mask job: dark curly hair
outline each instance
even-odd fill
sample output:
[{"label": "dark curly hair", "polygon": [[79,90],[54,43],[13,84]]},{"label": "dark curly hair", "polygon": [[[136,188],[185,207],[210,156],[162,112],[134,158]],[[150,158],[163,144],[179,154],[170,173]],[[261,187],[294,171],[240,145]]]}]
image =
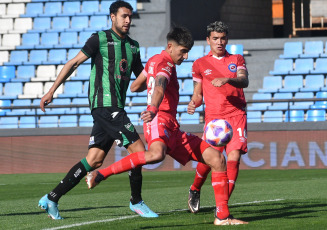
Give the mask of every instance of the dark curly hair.
[{"label": "dark curly hair", "polygon": [[207,37],[210,37],[211,32],[226,33],[227,36],[228,34],[228,26],[224,23],[220,21],[216,21],[212,23],[210,23],[207,27]]},{"label": "dark curly hair", "polygon": [[116,15],[117,11],[118,13],[119,8],[124,7],[132,11],[133,13],[133,7],[127,2],[120,0],[113,2],[110,6],[110,14],[114,14]]},{"label": "dark curly hair", "polygon": [[194,43],[191,32],[186,28],[184,27],[175,27],[170,30],[170,32],[166,35],[167,41],[174,41],[179,45],[183,46],[189,49],[189,51],[192,47]]}]

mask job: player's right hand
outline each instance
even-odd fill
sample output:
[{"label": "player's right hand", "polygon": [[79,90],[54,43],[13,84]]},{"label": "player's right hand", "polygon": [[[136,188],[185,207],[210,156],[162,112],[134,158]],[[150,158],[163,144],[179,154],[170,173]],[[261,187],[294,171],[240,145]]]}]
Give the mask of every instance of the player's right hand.
[{"label": "player's right hand", "polygon": [[187,113],[191,115],[193,115],[195,111],[196,107],[195,108],[195,104],[193,100],[191,100],[188,105],[187,109]]},{"label": "player's right hand", "polygon": [[52,102],[53,98],[52,94],[51,94],[48,92],[47,94],[43,96],[40,102],[40,107],[43,112],[45,112],[45,106],[46,106]]}]

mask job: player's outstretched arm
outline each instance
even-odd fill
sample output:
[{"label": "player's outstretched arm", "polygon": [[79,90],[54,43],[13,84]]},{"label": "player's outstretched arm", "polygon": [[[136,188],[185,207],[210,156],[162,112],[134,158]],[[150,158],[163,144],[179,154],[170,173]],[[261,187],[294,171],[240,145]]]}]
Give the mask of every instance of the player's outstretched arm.
[{"label": "player's outstretched arm", "polygon": [[216,78],[211,81],[212,85],[213,85],[216,87],[220,87],[226,84],[229,84],[237,88],[247,88],[249,83],[247,70],[245,69],[238,69],[237,72],[237,77],[235,78]]},{"label": "player's outstretched arm", "polygon": [[193,115],[195,111],[195,109],[201,105],[203,100],[203,94],[202,83],[194,81],[193,80],[194,86],[194,90],[193,95],[189,104],[188,103],[187,113]]},{"label": "player's outstretched arm", "polygon": [[81,50],[77,55],[66,63],[63,68],[58,75],[55,81],[52,86],[49,90],[42,98],[40,102],[40,107],[43,112],[45,112],[45,106],[52,102],[54,93],[61,84],[66,81],[67,78],[76,70],[78,66],[87,60],[88,58]]},{"label": "player's outstretched arm", "polygon": [[141,72],[137,78],[133,81],[130,87],[131,92],[141,92],[147,89],[147,87],[146,83],[147,77]]}]

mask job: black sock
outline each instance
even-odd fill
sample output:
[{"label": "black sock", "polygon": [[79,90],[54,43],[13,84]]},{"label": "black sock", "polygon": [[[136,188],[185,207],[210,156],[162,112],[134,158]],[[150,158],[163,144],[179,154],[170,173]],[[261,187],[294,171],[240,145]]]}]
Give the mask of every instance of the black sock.
[{"label": "black sock", "polygon": [[142,167],[137,167],[139,168],[132,169],[129,174],[130,185],[131,189],[131,198],[130,200],[132,204],[136,204],[142,201],[141,191],[142,187]]},{"label": "black sock", "polygon": [[80,181],[87,173],[87,171],[81,161],[80,161],[70,169],[70,170],[62,181],[48,194],[48,199],[57,203],[60,198],[77,185]]}]

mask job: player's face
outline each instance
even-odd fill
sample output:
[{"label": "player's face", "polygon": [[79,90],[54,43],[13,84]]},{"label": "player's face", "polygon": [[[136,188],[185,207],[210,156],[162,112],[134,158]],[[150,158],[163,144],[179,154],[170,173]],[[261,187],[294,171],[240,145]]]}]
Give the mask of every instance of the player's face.
[{"label": "player's face", "polygon": [[188,55],[189,49],[183,46],[179,45],[175,42],[168,42],[168,52],[170,55],[173,61],[176,65],[180,65],[184,60],[188,58]]},{"label": "player's face", "polygon": [[226,46],[228,42],[228,38],[226,34],[227,33],[221,33],[213,31],[214,32],[211,32],[209,37],[207,37],[207,43],[210,45],[211,51],[215,56],[221,57],[225,55],[226,47]]},{"label": "player's face", "polygon": [[132,19],[132,12],[128,9],[124,7],[120,7],[122,8],[119,8],[116,14],[111,14],[112,25],[112,29],[121,37],[125,37],[125,36],[129,31]]}]

